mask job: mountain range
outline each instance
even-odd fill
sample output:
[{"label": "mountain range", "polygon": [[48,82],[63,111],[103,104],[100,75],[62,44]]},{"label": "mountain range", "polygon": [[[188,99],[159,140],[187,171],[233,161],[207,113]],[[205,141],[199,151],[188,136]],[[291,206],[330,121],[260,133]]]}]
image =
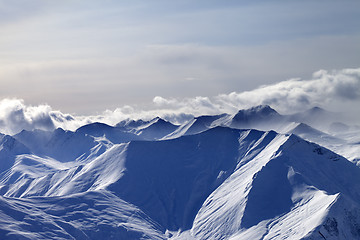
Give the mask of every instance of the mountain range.
[{"label": "mountain range", "polygon": [[310,240],[360,239],[360,149],[359,128],[332,120],[336,114],[317,108],[291,115],[282,115],[270,107],[264,105],[240,110],[236,113],[195,117],[179,126],[158,117],[150,120],[124,120],[112,127],[103,123],[92,123],[81,127],[75,131],[59,129],[52,131],[37,130],[29,131],[24,130],[12,136],[0,134],[0,239],[217,239],[306,239]]}]

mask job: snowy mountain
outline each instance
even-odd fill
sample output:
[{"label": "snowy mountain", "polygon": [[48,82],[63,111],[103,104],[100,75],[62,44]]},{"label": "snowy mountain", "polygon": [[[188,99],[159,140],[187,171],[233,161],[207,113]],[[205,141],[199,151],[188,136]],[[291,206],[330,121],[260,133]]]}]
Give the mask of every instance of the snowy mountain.
[{"label": "snowy mountain", "polygon": [[268,105],[262,105],[247,109],[240,110],[235,114],[231,115],[227,114],[212,115],[202,116],[196,117],[181,126],[175,131],[165,137],[167,139],[179,137],[185,135],[189,135],[198,133],[203,132],[209,129],[220,126],[228,127],[240,129],[255,129],[267,131],[270,130],[277,130],[281,128],[285,123],[288,123],[288,116],[283,116],[278,113]]},{"label": "snowy mountain", "polygon": [[228,125],[228,126],[236,128],[258,128],[262,129],[266,128],[269,129],[273,129],[282,124],[287,120],[281,115],[269,106],[267,105],[261,105],[252,108],[243,110],[239,110],[232,118]]},{"label": "snowy mountain", "polygon": [[46,156],[54,158],[61,162],[70,162],[76,159],[83,159],[90,155],[93,148],[95,148],[99,143],[95,141],[93,137],[84,134],[79,132],[65,131],[59,128],[53,131],[46,131],[40,130],[28,131],[24,130],[18,134],[14,135],[14,138],[29,148],[31,151],[33,153],[40,156]]},{"label": "snowy mountain", "polygon": [[278,131],[289,134],[296,134],[304,139],[309,141],[314,142],[331,150],[345,157],[356,164],[359,164],[360,154],[360,144],[351,142],[348,137],[341,136],[337,135],[332,135],[328,133],[323,132],[303,123],[293,123],[286,125],[286,127]]},{"label": "snowy mountain", "polygon": [[175,131],[179,126],[171,123],[158,117],[155,118],[149,121],[139,120],[124,120],[115,125],[115,127],[122,130],[123,131],[135,134],[140,137],[137,139],[148,140],[155,140],[160,139]]},{"label": "snowy mountain", "polygon": [[124,131],[122,129],[115,127],[110,126],[106,124],[96,122],[98,123],[92,123],[81,127],[76,130],[76,133],[78,133],[93,137],[100,138],[102,137],[109,140],[110,141],[115,144],[123,143],[134,140],[140,140],[140,138],[135,134],[130,132]]},{"label": "snowy mountain", "polygon": [[[83,126],[74,132],[57,129],[53,131],[24,131],[14,136],[0,135],[0,239],[197,239],[360,239],[360,168],[342,156],[327,149],[326,145],[349,154],[349,142],[343,139],[318,130],[309,125],[290,121],[288,116],[283,116],[268,106],[260,106],[229,115],[201,116],[179,126],[158,118],[147,121],[123,121],[114,127],[100,123],[94,123]],[[260,128],[276,128],[282,132],[254,130]]]},{"label": "snowy mountain", "polygon": [[14,138],[10,136],[2,134],[0,134],[0,174],[1,174],[8,169],[14,164],[16,156],[19,155],[29,153],[30,151],[26,146],[19,142]]},{"label": "snowy mountain", "polygon": [[227,114],[220,114],[222,115],[206,116],[202,116],[196,117],[193,119],[180,126],[173,132],[166,136],[165,135],[165,139],[177,138],[178,137],[186,135],[196,134],[218,126],[222,126],[224,122],[230,116]]},{"label": "snowy mountain", "polygon": [[[236,171],[207,199],[194,222],[192,230],[193,234],[201,239],[213,236],[226,236],[237,239],[323,239],[319,232],[328,239],[356,239],[360,236],[355,233],[351,235],[352,230],[358,223],[352,222],[346,214],[330,214],[333,208],[342,209],[343,213],[350,212],[356,213],[353,219],[359,219],[358,212],[358,207],[354,207],[358,203],[359,175],[359,169],[344,159],[316,145],[307,142],[291,134],[289,137],[281,136],[274,140],[257,156],[240,165]],[[342,231],[337,228],[333,231],[326,227],[328,219],[332,220],[334,225],[341,224],[346,227]],[[338,169],[346,170],[351,177],[339,174]],[[351,188],[347,181],[355,183]],[[349,200],[349,205],[345,202]]]},{"label": "snowy mountain", "polygon": [[175,131],[179,126],[173,124],[158,117],[151,121],[147,124],[145,124],[138,128],[135,132],[142,138],[148,140],[153,140],[160,139]]},{"label": "snowy mountain", "polygon": [[144,126],[149,124],[152,121],[148,121],[140,119],[136,120],[128,119],[126,120],[124,120],[115,125],[115,127],[127,129],[135,129],[140,128]]},{"label": "snowy mountain", "polygon": [[295,122],[304,123],[312,126],[316,128],[320,128],[322,130],[328,129],[332,123],[340,118],[336,113],[330,112],[319,107],[314,107],[312,108],[307,110],[303,112],[296,113],[288,116],[289,120]]},{"label": "snowy mountain", "polygon": [[163,233],[157,229],[160,227],[148,217],[137,207],[122,200],[107,191],[99,191],[95,192],[87,192],[70,196],[56,197],[14,198],[0,197],[0,224],[1,228],[0,235],[0,239],[165,239]]}]

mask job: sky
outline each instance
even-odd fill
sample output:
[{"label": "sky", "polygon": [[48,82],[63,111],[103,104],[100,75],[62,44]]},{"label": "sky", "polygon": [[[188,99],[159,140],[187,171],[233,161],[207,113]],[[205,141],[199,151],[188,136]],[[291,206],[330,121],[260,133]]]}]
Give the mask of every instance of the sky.
[{"label": "sky", "polygon": [[[209,106],[205,113],[229,111],[259,103],[269,103],[283,111],[296,110],[317,105],[333,109],[359,106],[360,92],[359,82],[360,54],[360,1],[307,0],[301,1],[258,1],[182,0],[176,1],[154,0],[115,1],[107,0],[71,0],[57,1],[35,0],[0,0],[0,100],[13,106],[40,107],[71,114],[92,116],[103,113],[155,109],[170,109],[189,111],[180,104],[194,106],[190,113],[200,113],[195,108],[199,102]],[[321,98],[317,97],[312,88],[319,90]],[[285,90],[272,93],[267,92],[279,88]],[[354,81],[350,85],[342,84],[350,79]],[[294,87],[294,81],[296,86],[307,86],[306,89]],[[337,87],[333,92],[329,90],[333,85]],[[338,79],[333,81],[321,81],[332,78]],[[215,103],[217,108],[210,108]]]}]

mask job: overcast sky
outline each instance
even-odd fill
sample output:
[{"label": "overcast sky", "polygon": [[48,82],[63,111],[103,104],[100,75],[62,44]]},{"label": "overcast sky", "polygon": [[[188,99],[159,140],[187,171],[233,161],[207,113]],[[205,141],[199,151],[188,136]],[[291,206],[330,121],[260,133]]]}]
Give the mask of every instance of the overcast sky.
[{"label": "overcast sky", "polygon": [[[212,97],[233,92],[240,93],[259,88],[263,85],[274,85],[292,78],[313,79],[312,74],[321,69],[330,71],[343,69],[360,67],[360,1],[315,1],[259,1],[181,0],[177,1],[153,0],[112,1],[108,0],[66,0],[58,1],[36,0],[0,0],[0,99],[9,98],[24,99],[26,103],[36,105],[45,103],[62,112],[81,114],[95,114],[108,109],[112,110],[127,105],[133,106],[164,103],[167,99],[186,99],[200,97]],[[354,82],[359,85],[359,75]],[[358,100],[358,91],[353,99]],[[348,95],[345,88],[343,95]]]}]

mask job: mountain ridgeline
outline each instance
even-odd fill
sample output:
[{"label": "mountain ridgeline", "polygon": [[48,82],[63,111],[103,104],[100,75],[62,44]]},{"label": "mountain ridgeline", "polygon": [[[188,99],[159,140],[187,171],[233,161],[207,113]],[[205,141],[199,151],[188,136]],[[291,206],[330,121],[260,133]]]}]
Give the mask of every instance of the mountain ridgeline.
[{"label": "mountain ridgeline", "polygon": [[[360,144],[353,141],[354,132],[351,127],[341,123],[332,124],[328,117],[334,114],[318,108],[292,115],[281,115],[269,106],[259,106],[249,109],[241,110],[233,115],[225,114],[210,116],[200,116],[178,126],[158,117],[151,120],[125,120],[112,127],[103,123],[92,123],[81,127],[74,132],[58,129],[51,131],[23,131],[13,136],[0,135],[0,239],[197,239],[306,239],[311,240],[360,239],[360,169],[357,165],[360,154]],[[335,125],[342,127],[342,133],[331,131]]]}]

